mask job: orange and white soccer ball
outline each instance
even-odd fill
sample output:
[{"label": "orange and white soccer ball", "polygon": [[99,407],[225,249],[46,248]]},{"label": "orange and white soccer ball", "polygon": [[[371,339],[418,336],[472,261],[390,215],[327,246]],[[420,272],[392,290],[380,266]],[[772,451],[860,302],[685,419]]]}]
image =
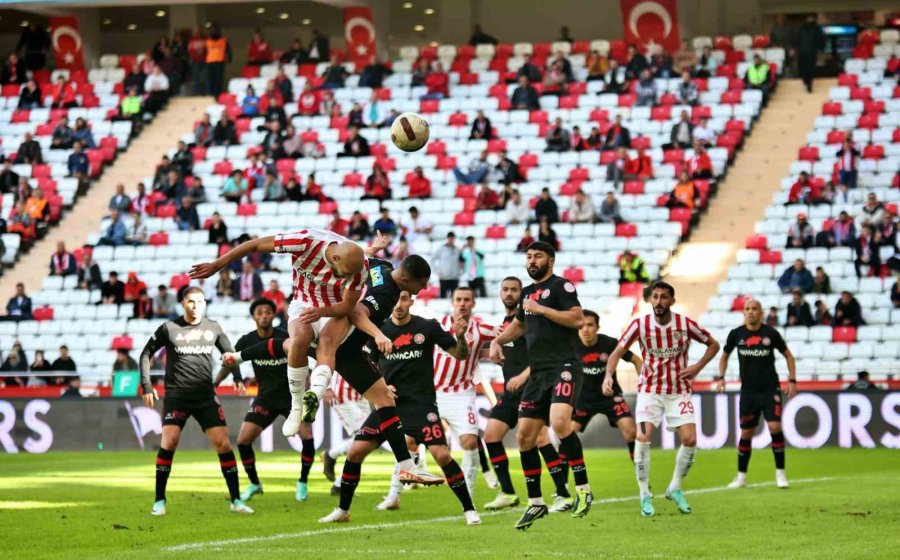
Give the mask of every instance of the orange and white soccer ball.
[{"label": "orange and white soccer ball", "polygon": [[391,140],[398,148],[406,152],[414,152],[420,150],[428,141],[430,133],[428,123],[419,115],[415,113],[403,113],[394,120],[391,126]]}]

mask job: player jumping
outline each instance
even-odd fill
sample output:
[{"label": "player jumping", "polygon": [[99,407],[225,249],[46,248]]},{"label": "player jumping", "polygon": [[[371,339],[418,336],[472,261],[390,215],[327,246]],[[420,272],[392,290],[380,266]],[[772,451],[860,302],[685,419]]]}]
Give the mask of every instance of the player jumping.
[{"label": "player jumping", "polygon": [[744,325],[729,332],[720,361],[717,389],[721,394],[725,389],[725,377],[730,353],[737,347],[741,385],[739,410],[741,434],[738,446],[738,472],[736,478],[729,484],[728,488],[738,488],[746,486],[746,477],[752,450],[752,439],[756,431],[761,415],[765,416],[772,441],[771,445],[776,467],[776,484],[778,488],[788,488],[789,484],[785,472],[785,440],[781,425],[782,397],[778,375],[774,365],[775,357],[774,348],[782,353],[786,361],[788,372],[787,398],[792,398],[796,392],[795,359],[779,332],[773,327],[763,324],[763,311],[760,302],[755,299],[748,299],[744,305]]},{"label": "player jumping", "polygon": [[[638,426],[634,460],[636,476],[640,491],[641,516],[655,515],[649,483],[651,438],[654,428],[658,428],[664,416],[669,430],[677,432],[681,442],[672,479],[666,492],[666,498],[674,502],[682,513],[692,513],[681,489],[681,483],[693,464],[696,447],[696,423],[691,394],[691,382],[715,356],[719,349],[719,344],[709,333],[690,318],[670,310],[675,301],[675,289],[665,282],[656,282],[651,286],[650,303],[654,311],[636,319],[629,325],[607,363],[603,389],[605,393],[612,393],[615,373],[619,361],[634,342],[638,341],[642,350],[643,366],[638,381],[636,409]],[[688,365],[690,341],[696,341],[707,346],[704,356],[695,364]]]},{"label": "player jumping", "polygon": [[583,378],[580,361],[575,350],[577,331],[583,324],[583,315],[574,284],[554,274],[555,250],[550,244],[538,241],[531,244],[526,251],[526,271],[535,282],[523,289],[516,318],[491,344],[490,357],[501,365],[503,361],[503,345],[525,334],[527,340],[531,373],[524,387],[519,409],[519,424],[517,436],[529,499],[529,506],[514,527],[525,530],[538,519],[548,514],[540,486],[541,463],[536,444],[542,426],[549,424],[560,439],[560,450],[566,457],[575,481],[576,495],[572,517],[584,517],[590,510],[592,497],[580,440],[572,428],[571,419]]},{"label": "player jumping", "polygon": [[[145,404],[151,408],[159,397],[150,380],[150,366],[152,358],[161,347],[166,349],[165,395],[163,406],[162,438],[156,461],[156,500],[150,512],[154,515],[166,515],[166,488],[174,456],[183,429],[188,419],[193,415],[218,453],[221,470],[228,487],[232,512],[250,514],[255,512],[240,499],[238,472],[235,457],[231,447],[224,412],[215,393],[212,371],[212,352],[215,347],[222,353],[233,351],[230,342],[218,323],[204,317],[206,303],[202,289],[195,287],[184,288],[181,302],[184,313],[182,317],[166,322],[157,329],[146,344],[140,356],[141,385]],[[244,390],[239,372],[235,371],[232,376],[239,390]]]}]

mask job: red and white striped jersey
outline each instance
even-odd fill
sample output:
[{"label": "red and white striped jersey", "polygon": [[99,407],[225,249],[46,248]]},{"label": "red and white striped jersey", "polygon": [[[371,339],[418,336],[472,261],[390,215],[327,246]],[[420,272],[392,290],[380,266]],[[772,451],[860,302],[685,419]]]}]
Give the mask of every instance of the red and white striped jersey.
[{"label": "red and white striped jersey", "polygon": [[643,360],[643,367],[638,380],[638,392],[662,394],[677,394],[691,391],[691,381],[682,379],[678,375],[688,364],[688,353],[691,340],[706,344],[710,338],[709,333],[689,317],[673,312],[669,323],[663,326],[658,324],[653,313],[647,314],[632,321],[620,340],[620,346],[627,349],[637,340],[640,344]]},{"label": "red and white striped jersey", "polygon": [[[434,356],[434,383],[436,391],[449,392],[461,392],[471,389],[474,385],[474,376],[480,357],[480,352],[484,345],[495,339],[495,327],[470,318],[466,335],[466,339],[470,350],[468,358],[464,361],[457,360],[439,348],[436,349]],[[440,322],[443,329],[448,332],[453,332],[453,320],[452,315],[443,317]]]},{"label": "red and white striped jersey", "polygon": [[332,377],[331,385],[331,389],[334,394],[334,402],[337,404],[341,404],[349,402],[357,402],[362,400],[362,395],[352,388],[350,385],[339,373],[335,372]]},{"label": "red and white striped jersey", "polygon": [[289,233],[275,234],[274,247],[276,253],[290,253],[292,258],[294,298],[316,308],[334,306],[342,301],[343,289],[362,290],[368,271],[368,260],[365,261],[363,269],[357,275],[347,279],[335,277],[331,266],[326,259],[325,254],[329,245],[334,242],[341,243],[349,240],[331,231],[311,228]]}]

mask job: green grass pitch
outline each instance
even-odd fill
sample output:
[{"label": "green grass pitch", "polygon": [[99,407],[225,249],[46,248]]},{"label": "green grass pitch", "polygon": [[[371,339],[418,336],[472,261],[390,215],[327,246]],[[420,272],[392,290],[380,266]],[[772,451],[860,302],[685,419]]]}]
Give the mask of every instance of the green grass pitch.
[{"label": "green grass pitch", "polygon": [[[154,470],[152,453],[106,452],[0,455],[0,552],[3,558],[216,558],[305,558],[432,558],[667,558],[898,558],[900,547],[900,452],[891,449],[787,450],[788,474],[794,485],[788,490],[775,489],[773,460],[769,449],[755,450],[749,474],[750,489],[723,490],[734,474],[736,458],[733,450],[701,451],[685,485],[694,514],[682,515],[662,496],[672,471],[674,452],[653,450],[651,472],[657,517],[640,518],[633,471],[624,450],[588,451],[587,462],[596,502],[588,517],[574,520],[567,514],[551,514],[525,533],[512,529],[521,508],[492,515],[480,507],[495,496],[480,480],[475,499],[484,517],[482,527],[466,527],[457,502],[445,486],[404,492],[399,512],[375,512],[373,508],[387,491],[391,457],[381,452],[365,463],[349,524],[323,526],[316,522],[336,505],[317,461],[311,476],[311,498],[306,503],[294,503],[293,488],[299,469],[299,454],[258,454],[258,468],[266,493],[250,501],[257,513],[252,516],[231,515],[215,454],[211,451],[176,452],[168,493],[168,516],[157,518],[148,513],[153,501]],[[514,483],[524,500],[524,484],[516,457],[512,459]],[[546,495],[551,493],[549,476],[543,476]]]}]

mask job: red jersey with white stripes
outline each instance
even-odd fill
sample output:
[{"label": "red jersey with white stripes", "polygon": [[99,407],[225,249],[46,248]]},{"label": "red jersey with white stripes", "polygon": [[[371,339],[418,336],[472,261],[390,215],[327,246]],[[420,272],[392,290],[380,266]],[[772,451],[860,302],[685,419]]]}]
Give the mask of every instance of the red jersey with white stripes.
[{"label": "red jersey with white stripes", "polygon": [[357,402],[362,400],[362,396],[355,390],[351,386],[341,375],[336,372],[332,375],[331,388],[334,395],[334,402],[337,404],[342,404],[350,402]]},{"label": "red jersey with white stripes", "polygon": [[709,333],[690,318],[678,313],[672,312],[668,325],[659,325],[653,312],[633,320],[622,336],[619,345],[627,350],[636,340],[640,344],[643,360],[643,367],[638,380],[638,392],[662,394],[677,394],[691,391],[691,381],[680,378],[679,373],[688,366],[688,354],[691,341],[695,341],[705,344],[711,339]]},{"label": "red jersey with white stripes", "polygon": [[335,276],[332,268],[325,256],[326,250],[331,243],[342,243],[350,240],[331,231],[311,228],[295,232],[277,234],[274,238],[274,248],[276,253],[290,253],[292,258],[294,298],[316,308],[334,306],[342,301],[342,293],[344,289],[361,290],[368,272],[368,262],[366,258],[362,271],[350,278],[340,278]]},{"label": "red jersey with white stripes", "polygon": [[[458,360],[439,348],[434,353],[434,383],[436,391],[452,393],[467,391],[474,387],[474,376],[480,357],[481,349],[495,338],[495,328],[470,317],[466,337],[470,353],[466,360]],[[452,315],[443,318],[440,322],[441,326],[445,331],[453,333],[453,319]]]}]

